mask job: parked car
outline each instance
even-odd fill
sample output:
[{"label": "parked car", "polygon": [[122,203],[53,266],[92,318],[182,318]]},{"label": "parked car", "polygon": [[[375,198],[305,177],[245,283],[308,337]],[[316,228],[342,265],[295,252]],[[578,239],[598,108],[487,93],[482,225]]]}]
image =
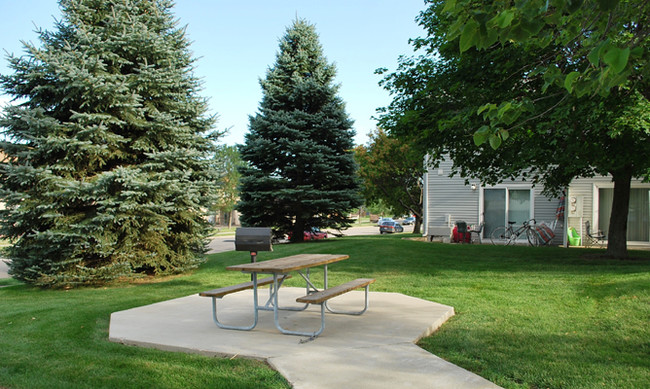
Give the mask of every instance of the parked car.
[{"label": "parked car", "polygon": [[384,224],[384,223],[393,222],[395,221],[391,218],[380,218],[377,223],[377,226],[380,226]]},{"label": "parked car", "polygon": [[[327,232],[323,231],[322,231],[317,227],[312,227],[311,229],[307,230],[304,231],[304,235],[303,239],[304,241],[315,240],[325,239],[328,237]],[[288,239],[291,240],[292,235],[291,231],[288,235]]]},{"label": "parked car", "polygon": [[381,225],[380,228],[380,232],[381,234],[388,233],[393,233],[397,232],[399,233],[404,231],[404,229],[400,223],[392,221],[393,222],[387,222]]},{"label": "parked car", "polygon": [[307,231],[310,235],[310,240],[317,240],[329,238],[326,231],[321,231],[318,227],[314,227],[310,230],[312,231]]},{"label": "parked car", "polygon": [[404,219],[402,223],[404,225],[409,225],[414,224],[415,220],[415,218],[413,217],[408,217]]}]

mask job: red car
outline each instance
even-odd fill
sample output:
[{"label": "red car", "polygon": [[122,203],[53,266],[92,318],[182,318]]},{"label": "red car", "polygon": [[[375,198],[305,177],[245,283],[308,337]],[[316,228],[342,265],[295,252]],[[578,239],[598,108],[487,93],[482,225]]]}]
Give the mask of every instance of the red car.
[{"label": "red car", "polygon": [[[317,227],[313,227],[309,230],[304,231],[304,236],[303,240],[305,241],[314,240],[326,239],[328,237],[327,232],[322,231]],[[291,240],[292,233],[288,233],[288,239]]]},{"label": "red car", "polygon": [[312,240],[316,240],[325,239],[328,237],[327,232],[323,231],[322,231],[317,227],[312,227],[311,231],[305,231],[305,240],[307,240],[307,234],[309,234],[310,238],[308,239]]}]

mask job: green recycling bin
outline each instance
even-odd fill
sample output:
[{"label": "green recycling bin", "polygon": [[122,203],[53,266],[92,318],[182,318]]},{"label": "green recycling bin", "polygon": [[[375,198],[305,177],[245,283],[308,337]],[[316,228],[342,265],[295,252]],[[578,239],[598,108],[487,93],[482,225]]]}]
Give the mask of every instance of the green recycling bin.
[{"label": "green recycling bin", "polygon": [[569,245],[574,246],[581,246],[581,237],[577,232],[574,227],[570,227],[568,230],[568,235]]}]

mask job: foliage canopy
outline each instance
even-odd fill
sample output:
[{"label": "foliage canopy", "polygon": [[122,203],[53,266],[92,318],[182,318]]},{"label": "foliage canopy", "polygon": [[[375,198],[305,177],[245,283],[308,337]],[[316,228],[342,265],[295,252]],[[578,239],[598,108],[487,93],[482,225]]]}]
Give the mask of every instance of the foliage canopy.
[{"label": "foliage canopy", "polygon": [[[427,30],[428,36],[413,41],[414,46],[426,52],[418,57],[402,57],[398,71],[385,76],[383,83],[396,97],[384,111],[379,124],[394,134],[421,146],[437,161],[446,156],[453,160],[455,172],[466,178],[478,178],[486,184],[495,184],[507,179],[523,178],[544,185],[546,192],[555,193],[567,186],[574,177],[612,174],[616,186],[622,191],[615,198],[612,214],[626,215],[630,178],[647,175],[650,164],[650,107],[644,94],[642,77],[632,77],[622,85],[617,84],[607,88],[607,92],[592,94],[577,93],[562,82],[552,82],[542,69],[560,69],[565,72],[580,71],[584,63],[577,57],[558,55],[565,51],[560,41],[552,40],[543,45],[525,40],[521,42],[510,39],[484,46],[471,39],[472,45],[461,44],[462,35],[451,33],[460,19],[449,13],[452,2],[435,1],[420,15],[419,21]],[[626,256],[625,237],[626,221],[611,217],[609,242],[611,255]],[[462,2],[478,14],[498,6],[499,2]],[[459,14],[465,12],[458,8],[452,8]],[[521,23],[512,18],[509,23]],[[593,92],[598,83],[592,83]]]},{"label": "foliage canopy", "polygon": [[385,131],[379,129],[370,135],[370,139],[367,145],[360,145],[355,148],[355,157],[360,166],[359,173],[364,182],[366,200],[374,200],[381,199],[397,214],[404,214],[415,215],[416,219],[414,232],[418,234],[422,220],[422,176],[424,172],[424,156],[420,148],[414,147],[396,138],[389,137]]}]

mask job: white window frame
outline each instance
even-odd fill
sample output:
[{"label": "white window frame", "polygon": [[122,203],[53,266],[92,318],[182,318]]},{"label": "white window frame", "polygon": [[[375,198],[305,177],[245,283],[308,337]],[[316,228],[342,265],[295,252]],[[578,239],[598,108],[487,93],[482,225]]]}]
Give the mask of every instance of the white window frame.
[{"label": "white window frame", "polygon": [[[479,223],[484,223],[484,191],[491,189],[506,189],[505,208],[505,212],[504,216],[508,215],[509,211],[509,190],[530,190],[530,218],[535,219],[535,192],[534,188],[531,184],[517,183],[503,183],[492,186],[481,186],[479,194],[479,213],[478,217]],[[490,232],[486,231],[483,231],[483,237],[489,237]],[[507,223],[507,220],[503,221]]]}]

